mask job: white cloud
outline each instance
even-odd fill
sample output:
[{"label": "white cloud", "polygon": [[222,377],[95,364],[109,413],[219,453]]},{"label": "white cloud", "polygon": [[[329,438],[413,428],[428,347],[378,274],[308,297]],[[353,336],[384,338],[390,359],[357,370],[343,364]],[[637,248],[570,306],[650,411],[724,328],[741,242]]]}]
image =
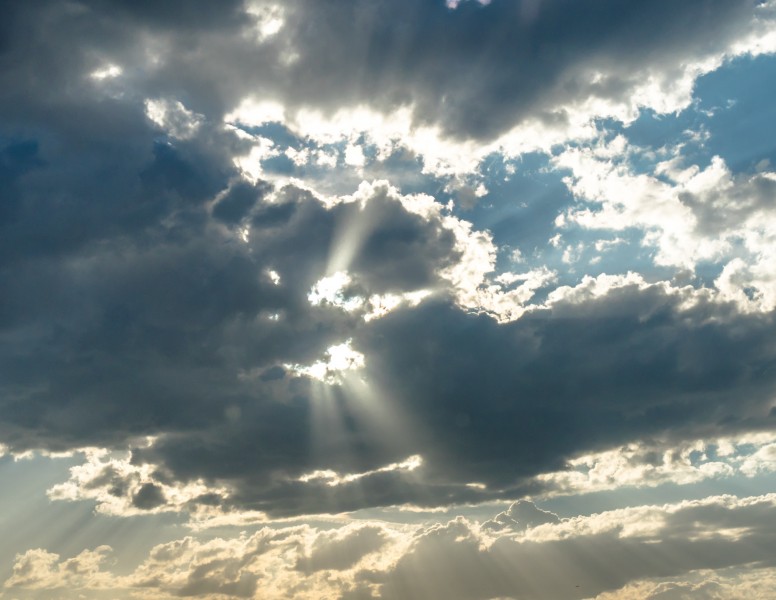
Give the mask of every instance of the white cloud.
[{"label": "white cloud", "polygon": [[373,294],[366,298],[356,294],[348,294],[348,290],[354,283],[350,275],[344,271],[340,271],[326,277],[321,278],[312,288],[308,295],[308,301],[314,306],[329,305],[350,313],[358,311],[363,312],[363,320],[368,321],[383,317],[400,306],[415,307],[433,292],[429,290],[419,290],[395,293]]},{"label": "white cloud", "polygon": [[259,43],[263,43],[269,40],[278,34],[282,29],[285,23],[284,13],[282,5],[274,4],[268,4],[260,0],[246,1],[246,12],[255,19],[255,27],[256,39]]},{"label": "white cloud", "polygon": [[[193,514],[202,508],[196,501],[200,497],[212,495],[225,499],[229,494],[226,488],[206,485],[202,480],[180,483],[168,482],[160,479],[156,472],[156,466],[149,464],[133,464],[131,453],[113,453],[105,449],[90,448],[82,450],[85,460],[83,464],[71,467],[68,481],[53,486],[47,493],[50,499],[71,501],[88,500],[95,502],[97,511],[104,514],[119,516],[133,516],[151,513],[188,511]],[[147,443],[152,445],[155,441],[151,440]]]},{"label": "white cloud", "polygon": [[340,384],[344,373],[348,371],[359,370],[365,366],[365,356],[351,347],[352,340],[348,340],[340,344],[331,346],[325,352],[326,359],[318,361],[309,366],[299,365],[284,365],[288,369],[297,374],[311,378],[332,385]]},{"label": "white cloud", "polygon": [[274,285],[280,285],[281,281],[281,278],[278,272],[273,269],[268,269],[266,272],[267,276]]},{"label": "white cloud", "polygon": [[224,122],[233,128],[236,124],[252,126],[259,126],[267,123],[276,122],[283,122],[285,119],[285,108],[281,103],[270,100],[259,100],[251,97],[247,97],[242,100],[237,108],[224,116]]},{"label": "white cloud", "polygon": [[399,471],[412,472],[423,464],[422,456],[414,455],[401,462],[394,463],[365,472],[361,473],[357,473],[341,474],[331,470],[317,470],[303,475],[299,477],[298,481],[305,483],[313,481],[324,481],[326,485],[332,487],[353,482],[372,475],[380,473],[387,473]]},{"label": "white cloud", "polygon": [[756,568],[726,569],[720,571],[702,570],[692,572],[682,577],[663,578],[636,582],[625,586],[619,590],[612,592],[605,592],[596,596],[594,600],[737,600],[745,598],[749,600],[769,600],[776,586],[776,568]]},{"label": "white cloud", "polygon": [[351,312],[362,307],[365,301],[362,297],[356,296],[345,296],[345,290],[352,284],[352,280],[349,274],[345,271],[339,271],[328,276],[322,278],[313,286],[308,295],[308,300],[312,306],[319,306],[323,304],[328,304],[342,309],[347,312]]},{"label": "white cloud", "polygon": [[177,139],[186,140],[193,138],[204,121],[204,115],[188,110],[180,101],[169,99],[162,98],[158,99],[147,99],[145,102],[146,114],[150,120],[163,129],[167,131],[169,135]]},{"label": "white cloud", "polygon": [[346,147],[344,157],[345,164],[355,167],[364,167],[366,160],[362,147],[351,143]]},{"label": "white cloud", "polygon": [[685,485],[711,479],[730,477],[737,474],[752,477],[759,473],[776,471],[776,435],[769,433],[690,441],[679,444],[662,443],[658,441],[632,443],[613,449],[577,457],[569,460],[567,469],[537,476],[535,480],[548,487],[542,496],[567,495],[631,488],[656,487],[667,483]]},{"label": "white cloud", "polygon": [[31,549],[17,556],[13,566],[12,576],[3,584],[7,588],[22,588],[30,590],[61,590],[67,590],[68,594],[81,589],[115,589],[123,586],[117,584],[120,579],[102,570],[109,558],[112,550],[109,546],[104,545],[91,550],[85,550],[71,558],[62,560],[59,555],[40,549]]},{"label": "white cloud", "polygon": [[261,163],[262,161],[277,155],[279,151],[273,142],[267,138],[261,136],[249,134],[237,129],[232,130],[239,133],[239,137],[251,143],[248,152],[233,157],[233,163],[247,180],[255,183],[264,178],[266,174],[264,172]]},{"label": "white cloud", "polygon": [[369,297],[368,301],[369,311],[364,314],[364,320],[369,321],[374,319],[383,317],[400,306],[416,307],[426,298],[433,293],[428,290],[418,290],[416,291],[406,292],[399,294],[375,294]]},{"label": "white cloud", "polygon": [[[650,283],[645,280],[643,275],[629,271],[624,274],[611,275],[604,273],[596,276],[584,275],[578,284],[571,286],[559,286],[549,293],[544,306],[552,309],[559,316],[569,311],[575,312],[579,317],[586,306],[593,308],[596,304],[594,300],[609,297],[614,301],[607,306],[609,316],[616,316],[617,312],[623,310],[638,316],[639,320],[646,321],[657,307],[645,300],[652,294],[657,294],[673,301],[678,311],[689,311],[699,305],[714,301],[716,293],[706,288],[699,288],[689,285],[679,287],[665,281]],[[643,302],[626,306],[617,306],[616,298],[629,295],[634,302],[640,295]]]},{"label": "white cloud", "polygon": [[100,81],[106,79],[110,79],[115,78],[119,76],[123,73],[123,70],[119,65],[109,64],[105,66],[90,73],[90,77],[95,80]]},{"label": "white cloud", "polygon": [[[664,592],[714,591],[712,598],[731,598],[745,590],[752,590],[754,598],[767,598],[755,575],[771,579],[773,569],[755,572],[730,570],[746,564],[769,561],[776,545],[776,533],[769,524],[776,521],[776,495],[748,497],[720,496],[663,505],[637,506],[563,519],[523,501],[480,526],[460,517],[446,523],[412,525],[334,520],[324,527],[276,525],[229,538],[192,536],[155,546],[142,563],[122,576],[109,570],[106,561],[111,549],[104,546],[67,559],[37,548],[18,556],[5,588],[20,596],[38,590],[126,590],[140,597],[212,595],[225,598],[256,597],[276,599],[292,596],[309,600],[358,592],[374,598],[440,598],[464,600],[487,597],[518,597],[532,600],[597,597],[601,600],[670,597]],[[715,586],[701,586],[702,580],[715,582]]]},{"label": "white cloud", "polygon": [[667,159],[657,164],[653,173],[634,173],[630,159],[644,152],[640,148],[624,145],[624,138],[619,136],[612,141],[581,148],[569,148],[552,160],[556,167],[570,169],[572,174],[565,182],[575,196],[593,204],[572,208],[559,217],[557,224],[562,227],[572,223],[587,229],[619,232],[636,226],[644,231],[644,244],[658,249],[653,261],[658,265],[694,271],[700,261],[711,261],[722,265],[722,272],[714,282],[720,301],[734,301],[741,310],[767,312],[776,307],[776,268],[771,258],[771,250],[776,243],[776,214],[769,199],[776,190],[776,174],[768,172],[734,175],[721,158],[715,156],[707,167],[685,166],[680,147],[670,150]]}]

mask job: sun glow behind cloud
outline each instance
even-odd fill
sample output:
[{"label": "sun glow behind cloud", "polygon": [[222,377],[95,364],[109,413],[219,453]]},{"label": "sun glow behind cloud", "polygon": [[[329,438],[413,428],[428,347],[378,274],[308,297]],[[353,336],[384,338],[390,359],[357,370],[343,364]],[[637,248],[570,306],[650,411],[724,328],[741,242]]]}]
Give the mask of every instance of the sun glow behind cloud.
[{"label": "sun glow behind cloud", "polygon": [[327,383],[332,384],[340,382],[341,374],[347,371],[358,370],[364,367],[364,355],[351,348],[351,339],[341,344],[330,346],[325,352],[326,360],[317,361],[310,366],[292,365],[285,365],[288,369],[300,375],[306,376]]}]

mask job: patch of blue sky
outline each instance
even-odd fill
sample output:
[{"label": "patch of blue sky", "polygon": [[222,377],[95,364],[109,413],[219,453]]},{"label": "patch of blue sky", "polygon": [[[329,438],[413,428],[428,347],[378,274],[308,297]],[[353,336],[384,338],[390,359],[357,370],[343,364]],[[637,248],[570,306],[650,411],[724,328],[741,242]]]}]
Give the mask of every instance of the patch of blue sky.
[{"label": "patch of blue sky", "polygon": [[694,276],[689,283],[694,283],[698,287],[714,287],[714,282],[721,274],[726,263],[715,261],[699,261],[695,263]]},{"label": "patch of blue sky", "polygon": [[[446,204],[451,197],[445,190],[447,180],[427,173],[423,173],[423,159],[406,148],[399,146],[387,157],[381,161],[369,161],[364,171],[366,177],[376,179],[385,179],[398,188],[405,194],[427,194],[433,197],[442,204]],[[371,155],[368,147],[364,152],[368,159]]]},{"label": "patch of blue sky", "polygon": [[676,272],[675,268],[656,265],[655,258],[657,251],[656,247],[644,243],[645,231],[635,227],[620,231],[585,229],[575,226],[564,229],[555,252],[555,259],[560,258],[560,262],[569,270],[570,280],[580,279],[582,275],[596,276],[603,274],[622,274],[633,272],[641,274],[647,282],[654,282],[671,279]]},{"label": "patch of blue sky", "polygon": [[459,205],[454,209],[454,214],[473,223],[475,229],[491,231],[497,246],[508,246],[513,250],[518,250],[526,258],[544,252],[556,229],[555,220],[562,211],[575,202],[562,180],[564,174],[550,169],[549,157],[541,153],[529,153],[516,160],[506,160],[500,155],[492,155],[483,161],[482,173],[488,193],[469,209]]},{"label": "patch of blue sky", "polygon": [[[603,140],[609,141],[619,134],[624,135],[630,144],[645,151],[628,154],[628,166],[635,173],[653,173],[654,165],[665,158],[658,153],[661,149],[681,146],[681,154],[686,165],[696,165],[702,169],[708,166],[713,156],[721,156],[733,172],[750,172],[776,163],[776,104],[772,101],[776,92],[776,55],[763,55],[756,57],[743,56],[727,62],[718,69],[699,78],[695,86],[693,103],[684,110],[677,113],[660,114],[650,109],[644,109],[636,120],[626,125],[614,119],[601,119],[596,124]],[[571,142],[570,147],[587,144]]]},{"label": "patch of blue sky", "polygon": [[629,163],[633,172],[653,174],[655,164],[670,157],[659,152],[664,149],[669,150],[681,146],[681,155],[686,166],[695,165],[704,170],[710,163],[714,153],[703,143],[707,135],[709,116],[698,109],[697,102],[680,113],[659,114],[650,109],[643,110],[638,119],[627,125],[622,127],[622,132],[630,144],[646,151],[630,155]]},{"label": "patch of blue sky", "polygon": [[[349,142],[344,139],[332,143],[320,144],[307,138],[299,137],[282,124],[272,122],[256,127],[239,126],[242,131],[268,139],[274,144],[275,154],[262,160],[261,165],[264,172],[271,176],[292,177],[312,182],[323,192],[338,194],[351,194],[363,180],[371,181],[381,179],[387,180],[405,194],[425,193],[430,195],[445,204],[451,197],[444,192],[446,179],[423,173],[423,159],[400,146],[386,157],[379,159],[377,146],[369,143],[362,137],[353,141],[363,154],[364,165],[351,165],[346,163],[346,152]],[[307,161],[297,163],[285,152],[290,149],[295,152],[309,152]],[[321,154],[334,159],[334,165],[327,160],[318,161]]]},{"label": "patch of blue sky", "polygon": [[10,577],[15,555],[34,548],[45,548],[64,557],[74,556],[86,548],[94,548],[103,544],[110,545],[114,551],[112,556],[117,562],[117,571],[130,570],[139,564],[153,545],[179,538],[185,517],[179,514],[166,514],[123,517],[108,516],[95,512],[95,503],[89,500],[79,501],[51,501],[45,491],[68,479],[69,469],[83,463],[83,457],[77,454],[73,457],[53,458],[38,456],[17,460],[8,454],[0,458],[0,479],[2,486],[0,497],[0,569],[0,581]]},{"label": "patch of blue sky", "polygon": [[[635,121],[625,124],[615,119],[600,119],[595,122],[601,141],[610,142],[618,135],[623,135],[633,151],[610,158],[614,163],[623,164],[634,174],[649,174],[665,181],[665,176],[655,174],[655,165],[669,157],[672,149],[680,147],[683,164],[706,168],[714,156],[721,156],[733,172],[752,172],[776,163],[776,104],[771,100],[776,93],[776,56],[764,55],[757,57],[740,57],[725,64],[718,69],[700,78],[696,83],[693,104],[678,113],[660,114],[651,109],[644,109]],[[567,147],[584,147],[589,145],[589,141],[569,142]],[[553,154],[558,154],[563,148],[553,148]]]},{"label": "patch of blue sky", "polygon": [[[556,218],[572,205],[584,204],[584,200],[574,198],[562,180],[569,174],[563,170],[553,170],[549,156],[542,153],[530,153],[517,160],[505,160],[499,155],[494,155],[483,161],[482,174],[489,192],[470,208],[456,207],[455,214],[473,223],[475,229],[489,231],[499,251],[496,272],[510,271],[519,272],[545,265],[558,273],[557,285],[575,285],[586,275],[595,276],[602,274],[624,274],[630,271],[640,272],[649,282],[670,279],[675,273],[675,269],[656,266],[654,260],[657,249],[643,244],[645,232],[635,227],[623,231],[597,230],[587,229],[571,224],[558,229]],[[537,292],[535,301],[540,301],[553,286]]]},{"label": "patch of blue sky", "polygon": [[695,89],[699,109],[710,113],[706,125],[710,137],[705,144],[709,153],[722,157],[733,172],[752,172],[764,160],[768,160],[772,166],[776,164],[776,72],[776,55],[762,55],[757,57],[741,57],[727,63],[717,70],[702,77],[697,81]]},{"label": "patch of blue sky", "polygon": [[261,163],[262,168],[265,172],[278,175],[286,175],[288,176],[295,175],[299,169],[287,155],[283,154],[279,154],[262,160]]},{"label": "patch of blue sky", "polygon": [[284,148],[290,147],[296,149],[301,149],[305,144],[305,140],[297,136],[286,126],[280,122],[273,121],[267,122],[257,126],[250,126],[239,123],[234,124],[241,130],[255,136],[260,136],[271,140],[277,145]]}]

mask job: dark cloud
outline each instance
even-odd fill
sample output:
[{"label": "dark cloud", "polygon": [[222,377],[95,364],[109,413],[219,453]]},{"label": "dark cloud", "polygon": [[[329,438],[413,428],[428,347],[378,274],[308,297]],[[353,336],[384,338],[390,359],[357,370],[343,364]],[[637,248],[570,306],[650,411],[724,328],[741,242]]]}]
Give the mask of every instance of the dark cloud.
[{"label": "dark cloud", "polygon": [[237,25],[245,21],[244,4],[241,0],[230,0],[214,5],[206,0],[196,0],[192,2],[176,1],[160,4],[151,0],[90,0],[83,3],[84,6],[98,14],[109,16],[123,20],[129,18],[142,24],[157,28],[172,28],[185,30],[206,30]]},{"label": "dark cloud", "polygon": [[[326,208],[307,192],[290,187],[280,192],[281,204],[256,203],[245,219],[282,209],[284,217],[253,226],[247,245],[210,223],[203,202],[173,204],[163,226],[153,223],[135,234],[86,244],[78,253],[26,262],[6,271],[12,294],[6,297],[5,339],[11,341],[3,354],[3,437],[12,447],[64,449],[96,444],[120,448],[136,435],[162,435],[152,447],[135,449],[134,461],[155,463],[166,481],[200,479],[234,488],[229,507],[261,509],[276,514],[330,512],[409,502],[425,505],[517,496],[530,490],[523,481],[540,472],[561,469],[570,456],[654,435],[681,440],[773,427],[769,415],[774,383],[771,315],[738,315],[730,308],[699,303],[692,309],[682,308],[682,297],[661,287],[624,286],[597,298],[561,302],[508,324],[465,312],[445,300],[425,302],[370,322],[331,306],[311,307],[306,294],[322,275],[343,234],[355,233],[358,249],[350,266],[355,294],[444,286],[435,274],[457,258],[449,230],[406,211],[393,192],[378,186],[364,207],[354,202]],[[281,365],[314,363],[327,347],[348,337],[367,358],[364,375],[379,398],[362,398],[363,390],[327,386],[297,377]],[[318,469],[365,476],[337,486],[297,478]],[[310,435],[320,424],[321,386],[326,387],[335,426],[316,441]],[[397,432],[364,408],[372,401],[411,424]],[[374,471],[413,454],[425,460],[417,471]],[[280,273],[279,286],[268,277],[267,268]],[[473,482],[486,484],[484,491],[464,485]]]},{"label": "dark cloud", "polygon": [[[19,445],[62,447],[97,442],[113,445],[125,436],[206,426],[218,429],[229,405],[240,406],[244,417],[257,418],[272,430],[288,418],[287,444],[293,445],[303,436],[306,407],[277,401],[294,393],[272,383],[279,377],[254,377],[245,373],[274,369],[285,363],[309,364],[320,358],[327,346],[339,342],[361,318],[332,307],[311,308],[306,296],[315,282],[326,273],[326,263],[339,229],[364,217],[371,223],[362,230],[365,250],[350,267],[358,290],[372,293],[438,284],[437,270],[455,258],[452,238],[435,224],[405,212],[397,199],[382,192],[361,209],[357,204],[342,204],[329,210],[307,194],[286,190],[283,197],[294,209],[283,226],[255,229],[249,245],[207,224],[207,212],[201,204],[174,205],[163,226],[154,222],[130,238],[122,235],[87,246],[78,255],[28,262],[6,269],[12,291],[3,304],[6,338],[19,341],[4,357],[6,434]],[[281,282],[276,286],[267,275],[268,268],[280,272]],[[282,319],[274,323],[268,316],[282,312]]]},{"label": "dark cloud", "polygon": [[212,211],[212,215],[216,218],[228,224],[233,224],[238,222],[246,216],[257,202],[259,200],[270,191],[271,187],[265,183],[257,185],[253,185],[246,182],[239,182],[229,189],[228,193],[215,204]]},{"label": "dark cloud", "polygon": [[[457,10],[451,10],[441,1],[420,3],[409,1],[386,3],[298,2],[286,5],[286,26],[268,48],[277,51],[288,48],[299,56],[287,71],[287,78],[267,91],[291,106],[307,105],[311,96],[317,105],[333,111],[344,105],[369,104],[385,110],[412,103],[416,122],[438,124],[450,134],[462,137],[493,138],[528,116],[554,122],[566,119],[563,103],[584,98],[621,101],[638,85],[649,68],[678,72],[682,64],[723,48],[746,27],[756,2],[752,0],[733,2],[702,0],[684,3],[680,7],[670,1],[618,3],[599,2],[592,6],[563,0],[543,1],[529,20],[524,3],[495,0],[484,7],[475,2],[461,3]],[[591,82],[591,72],[603,73],[601,80]]]},{"label": "dark cloud", "polygon": [[[318,107],[330,112],[347,105],[368,104],[382,111],[413,104],[415,122],[441,125],[447,133],[461,137],[492,138],[529,116],[555,122],[567,119],[564,104],[583,98],[622,101],[654,70],[678,75],[684,65],[722,51],[748,28],[757,0],[694,0],[677,4],[668,0],[622,3],[611,0],[590,5],[564,0],[545,0],[526,12],[526,2],[494,1],[485,6],[469,1],[450,11],[443,2],[322,2],[299,0],[282,4],[284,28],[260,44],[247,43],[257,19],[243,12],[241,2],[220,3],[217,8],[205,2],[139,3],[93,1],[72,4],[36,2],[16,10],[15,26],[5,41],[7,99],[30,98],[60,105],[79,96],[71,84],[108,59],[125,67],[136,94],[177,97],[192,109],[217,119],[250,93],[275,99],[290,107]],[[148,48],[148,34],[160,44]],[[69,92],[64,100],[55,96],[62,90]],[[35,111],[29,106],[9,114]],[[57,51],[65,44],[70,52]]]},{"label": "dark cloud", "polygon": [[[167,438],[136,455],[137,459],[165,464],[179,476],[228,482],[235,487],[232,505],[264,510],[277,515],[348,510],[409,502],[424,506],[518,496],[543,490],[529,478],[538,473],[563,469],[569,457],[640,439],[661,438],[665,444],[773,427],[769,412],[774,391],[771,317],[738,317],[735,323],[705,322],[702,307],[695,322],[691,313],[677,311],[677,299],[656,291],[639,291],[634,287],[573,307],[557,307],[558,315],[540,313],[502,326],[483,316],[467,315],[448,305],[429,303],[414,310],[399,311],[358,330],[353,346],[367,354],[367,376],[389,411],[406,415],[411,427],[400,431],[363,411],[365,399],[346,387],[329,390],[340,426],[327,429],[325,439],[314,444],[302,429],[315,428],[315,413],[302,409],[324,400],[306,385],[297,387],[301,404],[276,406],[273,412],[245,412],[238,430],[212,428],[204,435]],[[316,469],[333,469],[342,475],[364,473],[360,478],[333,485],[325,478],[305,482],[293,480]],[[369,471],[404,460],[413,453],[425,459],[417,470]],[[522,524],[527,517],[519,503],[494,525]],[[257,442],[255,422],[276,425]],[[463,485],[472,482],[487,484],[485,489]],[[644,319],[639,309],[646,309],[652,316]]]},{"label": "dark cloud", "polygon": [[142,486],[134,496],[132,502],[134,507],[147,510],[163,505],[166,501],[163,491],[159,486],[151,483],[147,483]]},{"label": "dark cloud", "polygon": [[21,206],[17,184],[18,180],[27,172],[44,164],[39,157],[39,146],[37,142],[30,140],[10,142],[0,153],[0,197],[4,198],[0,206],[0,223],[12,223],[15,219]]},{"label": "dark cloud", "polygon": [[[562,467],[564,453],[616,445],[618,440],[656,434],[704,436],[711,433],[771,425],[767,417],[773,392],[771,317],[741,318],[734,327],[720,323],[692,323],[690,314],[675,313],[676,299],[631,288],[560,311],[558,315],[539,313],[502,326],[485,317],[466,315],[442,306],[427,304],[416,311],[390,315],[379,322],[359,344],[372,359],[370,365],[378,384],[417,420],[418,428],[432,438],[407,448],[454,472],[457,480],[487,482],[501,487],[520,474]],[[645,319],[639,314],[639,303],[651,304],[652,316]],[[400,344],[399,339],[414,339],[413,344]],[[629,313],[618,313],[627,304]]]},{"label": "dark cloud", "polygon": [[[254,19],[237,3],[5,2],[0,53],[0,441],[19,451],[31,448],[63,450],[95,445],[121,449],[138,436],[160,436],[153,446],[135,449],[133,461],[154,463],[164,481],[199,480],[232,486],[231,508],[258,508],[277,514],[344,510],[407,502],[427,505],[516,495],[526,477],[563,466],[571,455],[651,435],[683,437],[773,427],[773,316],[746,316],[701,304],[687,311],[663,288],[627,289],[577,303],[566,302],[506,325],[455,307],[441,272],[462,258],[456,239],[442,217],[415,215],[387,185],[374,184],[367,201],[324,206],[311,192],[292,185],[270,193],[270,183],[244,183],[232,159],[247,152],[250,144],[220,122],[248,93],[326,111],[361,102],[385,111],[412,102],[416,123],[440,124],[450,136],[490,138],[528,117],[563,119],[562,104],[572,98],[625,98],[650,66],[667,70],[719,49],[742,31],[756,3],[752,0],[667,2],[542,2],[532,21],[516,2],[464,3],[454,12],[441,2],[294,2],[283,4],[285,27],[260,45],[247,42]],[[324,303],[311,307],[307,294],[333,266],[351,273],[347,294],[363,296],[433,289],[438,298],[373,321]],[[348,339],[366,358],[365,376],[377,396],[295,377],[291,365],[312,365],[332,345]],[[167,131],[146,115],[148,98],[180,103],[198,117],[185,129],[185,111]],[[338,486],[298,478],[317,469],[360,475]],[[150,482],[132,501],[143,510],[162,506],[161,488]],[[339,426],[312,440],[325,401]],[[418,471],[379,470],[415,454],[425,461]],[[111,63],[123,68],[119,78],[98,80],[89,75]],[[127,492],[108,472],[104,483],[121,495]],[[589,70],[601,69],[607,77],[592,85]],[[392,431],[379,411],[398,417]],[[245,581],[238,593],[250,593],[256,581]],[[764,197],[771,188],[758,179]],[[487,484],[483,492],[466,483]]]}]

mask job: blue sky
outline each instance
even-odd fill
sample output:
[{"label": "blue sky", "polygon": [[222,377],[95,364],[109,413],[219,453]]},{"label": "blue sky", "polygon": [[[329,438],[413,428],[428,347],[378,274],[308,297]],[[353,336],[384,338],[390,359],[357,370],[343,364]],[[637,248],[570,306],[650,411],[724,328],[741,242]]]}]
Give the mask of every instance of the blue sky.
[{"label": "blue sky", "polygon": [[770,598],[776,583],[776,352],[774,345],[776,210],[776,4],[771,0],[620,1],[512,0],[197,1],[153,3],[87,0],[5,5],[0,37],[0,489],[0,599],[125,598],[493,599]]}]

